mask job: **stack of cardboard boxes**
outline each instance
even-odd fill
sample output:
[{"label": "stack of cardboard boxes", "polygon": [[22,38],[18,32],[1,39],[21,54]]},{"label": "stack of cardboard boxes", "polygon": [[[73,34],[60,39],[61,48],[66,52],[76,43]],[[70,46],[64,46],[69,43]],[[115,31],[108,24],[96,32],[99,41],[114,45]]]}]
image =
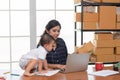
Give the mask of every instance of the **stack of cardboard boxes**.
[{"label": "stack of cardboard boxes", "polygon": [[[89,9],[88,11],[84,10],[83,11],[83,29],[94,30],[106,30],[106,31],[110,29],[111,30],[116,30],[120,29],[120,13],[117,13],[116,6],[99,6],[97,7],[97,11],[96,13],[94,9],[93,12],[89,12]],[[93,54],[96,56],[93,56],[97,59],[94,59],[94,60],[102,62],[109,62],[120,61],[120,38],[118,39],[119,38],[114,38],[114,34],[110,32],[98,32],[100,33],[95,33],[94,37],[94,41],[93,41],[95,46],[94,49]],[[83,0],[86,1],[103,2],[116,3],[120,3],[120,0]],[[77,22],[81,22],[81,14],[80,12],[75,14],[75,21]],[[79,4],[80,2],[80,0],[78,0],[78,2]],[[77,0],[74,0],[76,1],[77,1]],[[78,3],[76,2],[74,2],[76,3]]]},{"label": "stack of cardboard boxes", "polygon": [[[83,15],[83,29],[97,29],[98,27],[98,13],[94,12],[84,12]],[[82,18],[81,20],[81,13],[76,13],[76,17],[74,18],[76,18],[76,22],[81,22]]]},{"label": "stack of cardboard boxes", "polygon": [[114,52],[115,42],[113,39],[113,35],[110,33],[96,33],[95,36],[94,40],[95,48],[93,54],[96,55],[96,61],[97,61],[100,62],[98,61],[103,62],[114,62],[115,60],[115,56]]},{"label": "stack of cardboard boxes", "polygon": [[96,61],[105,62],[111,62],[120,61],[120,33],[119,36],[118,34],[119,38],[115,38],[114,35],[115,34],[109,33],[99,33],[95,34],[94,42],[95,46],[93,53],[96,57]]},{"label": "stack of cardboard boxes", "polygon": [[[88,30],[93,29],[95,30],[96,29],[120,29],[120,14],[116,14],[117,11],[116,10],[117,7],[115,6],[99,6],[98,8],[98,12],[83,12],[83,29],[90,29]],[[81,22],[82,20],[81,13],[79,12],[77,13],[75,13],[75,22]],[[117,18],[117,23],[116,21]]]}]

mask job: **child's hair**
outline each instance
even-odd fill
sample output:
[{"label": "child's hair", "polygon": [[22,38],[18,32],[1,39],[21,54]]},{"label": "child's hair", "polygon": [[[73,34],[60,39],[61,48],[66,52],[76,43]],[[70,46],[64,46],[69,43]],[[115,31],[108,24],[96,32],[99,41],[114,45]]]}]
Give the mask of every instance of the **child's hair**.
[{"label": "child's hair", "polygon": [[44,33],[41,37],[41,38],[37,46],[38,48],[40,45],[43,46],[46,44],[48,44],[52,41],[56,42],[55,41],[55,39],[50,35],[46,33]]}]

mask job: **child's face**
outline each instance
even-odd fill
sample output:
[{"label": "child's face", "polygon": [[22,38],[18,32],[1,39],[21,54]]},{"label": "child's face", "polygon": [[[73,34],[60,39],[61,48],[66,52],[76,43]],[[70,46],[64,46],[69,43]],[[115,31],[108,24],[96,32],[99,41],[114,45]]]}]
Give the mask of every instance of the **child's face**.
[{"label": "child's face", "polygon": [[50,42],[52,43],[46,44],[45,48],[47,51],[51,51],[55,46],[55,42],[53,41]]}]

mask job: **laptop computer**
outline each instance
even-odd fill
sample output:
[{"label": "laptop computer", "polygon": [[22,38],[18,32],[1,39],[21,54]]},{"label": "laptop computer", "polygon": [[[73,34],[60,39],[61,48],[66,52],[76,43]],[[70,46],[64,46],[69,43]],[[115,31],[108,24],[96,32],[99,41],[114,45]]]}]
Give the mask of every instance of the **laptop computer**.
[{"label": "laptop computer", "polygon": [[74,54],[76,53],[73,54],[69,54],[67,58],[66,66],[65,70],[60,71],[63,73],[75,72],[79,71],[83,71],[87,70],[89,60],[90,56],[90,53],[78,54]]}]

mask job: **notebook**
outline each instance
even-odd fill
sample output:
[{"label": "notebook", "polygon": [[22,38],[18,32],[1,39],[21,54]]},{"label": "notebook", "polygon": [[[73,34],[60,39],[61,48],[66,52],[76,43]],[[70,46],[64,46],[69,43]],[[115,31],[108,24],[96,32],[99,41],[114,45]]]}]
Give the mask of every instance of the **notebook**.
[{"label": "notebook", "polygon": [[99,70],[101,71],[91,72],[87,74],[99,76],[105,76],[103,77],[108,76],[116,74],[119,74],[119,71],[107,70]]},{"label": "notebook", "polygon": [[65,70],[60,71],[63,73],[75,72],[79,71],[83,71],[87,70],[89,60],[90,56],[90,53],[78,54],[74,54],[76,53],[73,54],[69,54],[67,58],[66,66]]}]

